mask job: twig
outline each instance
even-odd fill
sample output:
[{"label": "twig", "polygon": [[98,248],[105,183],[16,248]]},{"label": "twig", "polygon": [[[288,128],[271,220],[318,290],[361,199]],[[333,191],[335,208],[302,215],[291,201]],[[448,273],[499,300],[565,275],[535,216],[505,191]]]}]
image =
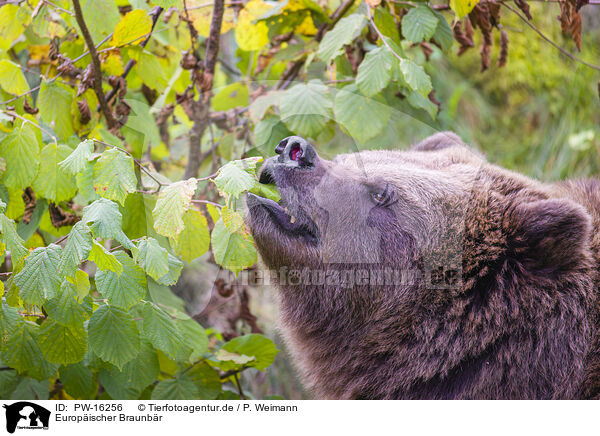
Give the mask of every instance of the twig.
[{"label": "twig", "polygon": [[402,61],[405,60],[399,54],[394,51],[390,45],[389,45],[384,36],[378,28],[373,19],[372,13],[370,8],[367,8],[368,14],[368,18],[370,23],[376,32],[383,43],[392,53],[397,58]]},{"label": "twig", "polygon": [[241,398],[243,399],[247,399],[247,398],[243,392],[240,382],[238,373],[237,373],[233,375],[234,377],[235,383],[238,389],[238,392]]},{"label": "twig", "polygon": [[574,61],[580,63],[598,71],[600,71],[600,66],[595,65],[587,62],[580,58],[574,55],[558,45],[543,33],[533,24],[525,17],[520,14],[516,9],[503,2],[501,4],[505,7],[510,10],[514,13],[543,39],[550,44],[560,51],[565,55]]},{"label": "twig", "polygon": [[[152,20],[152,24],[151,31],[146,35],[146,39],[140,43],[140,47],[145,47],[151,37],[158,19],[163,10],[162,7],[157,6],[152,10],[151,14]],[[117,82],[117,85],[109,91],[106,97],[106,101],[109,102],[116,95],[119,90],[120,86],[120,82]],[[126,65],[123,74],[120,76],[125,79],[133,67],[136,60],[130,59]]]},{"label": "twig", "polygon": [[57,138],[52,134],[50,132],[43,128],[38,124],[12,111],[0,110],[0,112],[2,112],[6,114],[20,119],[24,122],[29,123],[43,132],[47,135],[52,138],[53,142],[57,145],[58,143]]},{"label": "twig", "polygon": [[214,205],[213,206],[221,208],[224,206],[222,205],[208,200],[198,199],[194,199],[190,201],[193,203],[206,204]]},{"label": "twig", "polygon": [[72,0],[76,19],[87,46],[92,60],[92,65],[94,76],[93,87],[99,101],[100,107],[106,119],[109,130],[117,126],[116,120],[113,115],[107,103],[102,87],[102,76],[100,62],[97,51],[90,33],[85,22],[79,0]]},{"label": "twig", "polygon": [[140,161],[136,158],[127,150],[118,146],[113,145],[94,138],[92,141],[96,142],[109,147],[115,148],[129,155],[142,171],[143,171],[153,180],[161,187],[166,185],[154,177],[149,170],[146,169]]},{"label": "twig", "polygon": [[[8,100],[0,102],[0,105],[8,104],[12,102],[35,92],[39,90],[41,85],[39,85],[24,93],[16,96]],[[112,37],[113,33],[111,33],[100,42],[96,46],[96,50]],[[59,71],[57,75],[49,79],[47,83],[51,83],[55,81],[63,75],[63,71]],[[81,55],[71,61],[74,64],[89,54],[88,50]]]},{"label": "twig", "polygon": [[211,179],[217,176],[218,172],[217,172],[202,178],[198,178],[195,180],[199,181],[202,181]]},{"label": "twig", "polygon": [[60,11],[68,14],[72,16],[74,16],[73,12],[72,12],[57,5],[53,3],[48,0],[43,0],[43,3],[45,3],[50,6]]},{"label": "twig", "polygon": [[[203,8],[211,6],[213,6],[214,2],[210,2],[212,3],[207,3],[194,6],[193,6],[189,8],[185,8],[189,11],[190,10],[194,10]],[[232,1],[224,4],[226,6],[243,5],[246,3],[243,1]]]},{"label": "twig", "polygon": [[248,368],[246,366],[240,367],[242,368],[227,371],[220,375],[220,379],[223,380],[224,380],[232,376],[240,373],[246,369]]}]

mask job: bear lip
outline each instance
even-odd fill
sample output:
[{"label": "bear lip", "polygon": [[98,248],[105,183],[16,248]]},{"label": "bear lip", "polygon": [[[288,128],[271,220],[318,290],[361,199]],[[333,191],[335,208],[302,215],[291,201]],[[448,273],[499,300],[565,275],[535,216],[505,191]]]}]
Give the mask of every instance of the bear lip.
[{"label": "bear lip", "polygon": [[247,205],[251,213],[255,208],[259,207],[265,210],[276,225],[283,231],[294,236],[299,236],[311,241],[316,241],[315,231],[314,233],[309,227],[309,226],[299,220],[292,217],[283,206],[272,200],[258,196],[249,192],[247,195]]}]

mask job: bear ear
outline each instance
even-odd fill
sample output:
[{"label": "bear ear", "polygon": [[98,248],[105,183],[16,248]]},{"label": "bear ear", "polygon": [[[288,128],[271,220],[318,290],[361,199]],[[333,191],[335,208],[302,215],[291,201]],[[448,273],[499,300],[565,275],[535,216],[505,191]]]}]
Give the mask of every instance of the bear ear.
[{"label": "bear ear", "polygon": [[454,133],[450,131],[443,131],[435,134],[425,139],[412,147],[412,151],[434,151],[458,145],[465,146],[465,144],[459,136]]},{"label": "bear ear", "polygon": [[508,244],[510,252],[522,262],[532,267],[557,269],[578,263],[583,260],[584,253],[589,245],[591,229],[591,218],[587,211],[580,205],[565,199],[551,199],[517,204],[509,213],[508,219],[505,223],[505,228],[509,235]]}]

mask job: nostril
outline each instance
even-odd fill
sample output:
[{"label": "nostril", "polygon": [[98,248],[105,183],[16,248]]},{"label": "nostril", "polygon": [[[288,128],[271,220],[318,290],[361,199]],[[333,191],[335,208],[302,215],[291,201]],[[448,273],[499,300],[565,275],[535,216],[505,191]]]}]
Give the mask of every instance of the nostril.
[{"label": "nostril", "polygon": [[291,160],[296,161],[298,161],[302,158],[303,154],[303,150],[300,144],[299,143],[295,143],[291,145],[290,153],[289,155]]},{"label": "nostril", "polygon": [[285,149],[286,146],[288,141],[288,138],[285,138],[276,146],[275,151],[276,154],[282,154]]}]

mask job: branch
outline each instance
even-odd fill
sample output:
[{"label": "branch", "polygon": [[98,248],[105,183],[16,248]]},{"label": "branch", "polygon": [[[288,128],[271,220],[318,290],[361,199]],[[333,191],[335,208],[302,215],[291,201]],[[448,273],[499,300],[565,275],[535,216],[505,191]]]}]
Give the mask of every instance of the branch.
[{"label": "branch", "polygon": [[598,71],[600,71],[600,66],[595,65],[587,62],[580,58],[574,55],[558,45],[543,33],[533,24],[525,17],[520,14],[516,9],[503,2],[501,2],[502,5],[514,13],[543,39],[550,44],[560,51],[565,55],[574,61],[580,63]]},{"label": "branch", "polygon": [[208,40],[207,39],[206,50],[204,61],[204,70],[202,73],[200,87],[201,94],[198,101],[191,101],[186,112],[194,122],[190,135],[188,160],[184,174],[184,179],[188,179],[196,176],[203,158],[200,152],[202,141],[202,137],[206,129],[210,122],[210,105],[211,93],[215,68],[219,49],[219,45],[222,22],[224,11],[224,0],[215,0]]},{"label": "branch", "polygon": [[109,129],[116,127],[117,123],[107,103],[102,87],[102,79],[100,62],[97,51],[90,33],[85,22],[79,0],[72,0],[74,8],[75,17],[83,36],[91,57],[94,76],[94,91],[98,98],[101,110],[106,119]]},{"label": "branch", "polygon": [[206,93],[212,89],[213,79],[219,49],[220,39],[220,34],[224,12],[224,0],[215,0],[209,36],[206,45],[206,52],[204,62],[204,68],[202,84],[202,91]]},{"label": "branch", "polygon": [[57,137],[45,129],[43,128],[38,124],[12,111],[0,110],[0,112],[1,112],[19,119],[23,121],[24,123],[28,123],[39,129],[39,130],[47,135],[52,139],[55,144],[57,144]]}]

